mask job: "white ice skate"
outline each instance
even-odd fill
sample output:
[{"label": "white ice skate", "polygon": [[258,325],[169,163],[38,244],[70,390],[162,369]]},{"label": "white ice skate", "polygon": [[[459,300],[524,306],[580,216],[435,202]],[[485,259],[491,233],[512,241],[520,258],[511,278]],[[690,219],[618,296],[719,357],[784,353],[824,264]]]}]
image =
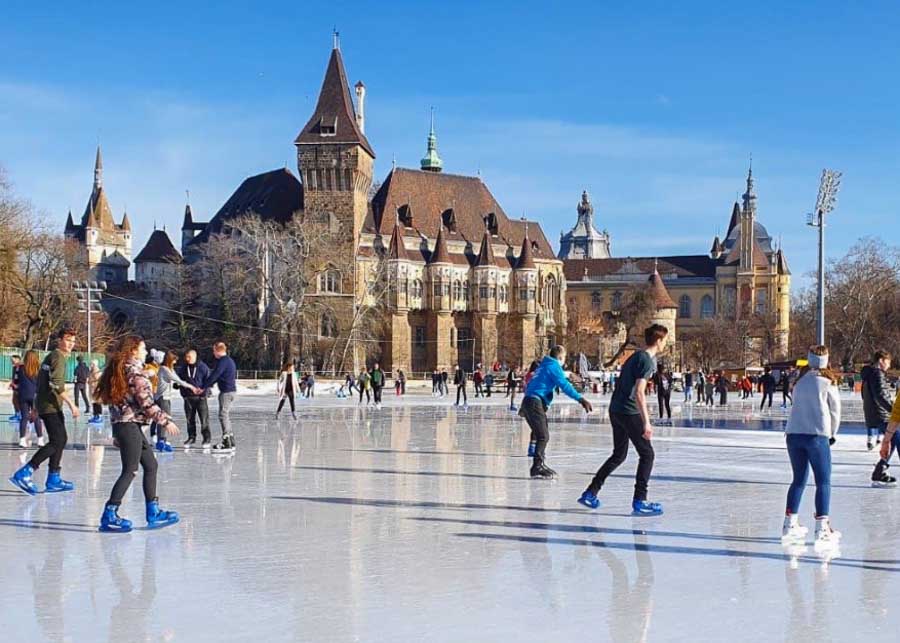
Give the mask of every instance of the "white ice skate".
[{"label": "white ice skate", "polygon": [[808,533],[808,528],[804,527],[799,524],[799,518],[797,514],[792,514],[785,517],[783,527],[781,540],[783,544],[803,543]]},{"label": "white ice skate", "polygon": [[45,435],[42,435],[38,437],[37,442],[36,442],[38,447],[42,447],[47,444],[47,439]]},{"label": "white ice skate", "polygon": [[841,537],[841,532],[834,530],[831,526],[828,516],[816,519],[815,544],[815,549],[826,549],[839,546]]},{"label": "white ice skate", "polygon": [[27,448],[31,445],[30,444],[27,438],[24,437],[19,439],[18,444],[19,448]]}]

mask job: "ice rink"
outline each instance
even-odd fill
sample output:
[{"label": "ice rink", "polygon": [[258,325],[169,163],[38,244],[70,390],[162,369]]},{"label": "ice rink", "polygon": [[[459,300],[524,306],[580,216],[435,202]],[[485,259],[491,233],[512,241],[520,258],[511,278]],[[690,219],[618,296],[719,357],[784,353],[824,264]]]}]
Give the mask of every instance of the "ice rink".
[{"label": "ice rink", "polygon": [[[300,404],[297,421],[274,418],[271,397],[242,395],[233,412],[239,451],[231,458],[179,451],[159,457],[161,506],[181,512],[182,523],[164,530],[146,532],[139,479],[131,488],[120,513],[140,527],[129,534],[101,534],[96,530],[102,508],[120,468],[118,452],[109,445],[109,426],[88,432],[83,419],[73,425],[62,475],[76,484],[75,493],[25,496],[5,481],[27,454],[13,445],[14,424],[0,423],[3,484],[0,494],[0,599],[4,640],[40,641],[624,641],[897,641],[900,637],[900,490],[870,489],[869,476],[877,456],[866,451],[858,402],[847,402],[848,429],[834,446],[832,522],[844,535],[840,553],[830,560],[812,548],[785,550],[779,537],[790,470],[780,428],[786,412],[776,409],[763,415],[734,399],[728,410],[677,409],[672,427],[659,427],[654,441],[657,457],[649,495],[665,506],[665,516],[638,519],[629,515],[635,452],[601,492],[602,508],[592,512],[574,502],[612,447],[604,403],[588,418],[572,402],[553,405],[548,462],[561,476],[554,482],[529,480],[526,425],[497,398],[474,401],[467,412],[425,394],[396,398],[391,391],[380,411],[325,394]],[[802,521],[812,529],[812,485],[803,499]],[[3,420],[12,412],[7,396],[0,405]],[[213,437],[220,435],[213,404]],[[43,489],[44,466],[36,476]]]}]

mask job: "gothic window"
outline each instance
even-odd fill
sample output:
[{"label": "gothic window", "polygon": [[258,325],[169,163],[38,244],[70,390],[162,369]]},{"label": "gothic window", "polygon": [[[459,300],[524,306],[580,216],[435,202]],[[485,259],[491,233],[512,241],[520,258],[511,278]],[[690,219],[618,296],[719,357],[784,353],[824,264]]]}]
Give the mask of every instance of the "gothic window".
[{"label": "gothic window", "polygon": [[678,316],[681,318],[691,318],[692,314],[692,302],[690,296],[685,294],[680,297],[679,302],[679,311]]},{"label": "gothic window", "polygon": [[488,299],[489,295],[489,290],[487,285],[481,285],[479,288],[479,297],[482,299]]},{"label": "gothic window", "polygon": [[338,270],[330,269],[319,274],[318,287],[320,293],[335,293],[339,294],[341,291],[341,274]]},{"label": "gothic window", "polygon": [[508,302],[508,287],[505,285],[501,285],[499,289],[499,295],[500,303],[504,303],[504,304]]},{"label": "gothic window", "polygon": [[737,291],[735,286],[726,286],[723,291],[723,295],[724,299],[723,304],[723,312],[728,315],[734,315],[736,308]]},{"label": "gothic window", "polygon": [[412,297],[420,299],[423,294],[423,285],[421,280],[415,279],[412,283]]},{"label": "gothic window", "polygon": [[619,310],[622,306],[622,299],[623,295],[621,291],[615,291],[612,296],[611,306],[613,310]]},{"label": "gothic window", "polygon": [[468,302],[470,297],[470,285],[468,280],[467,280],[463,282],[463,297],[464,301]]},{"label": "gothic window", "polygon": [[545,283],[544,292],[544,299],[543,303],[546,309],[551,310],[555,310],[557,306],[556,307],[558,296],[558,289],[555,278],[552,275],[548,277]]},{"label": "gothic window", "polygon": [[453,283],[453,301],[459,301],[462,297],[462,286],[460,281],[456,280]]},{"label": "gothic window", "polygon": [[766,315],[768,308],[768,292],[766,288],[758,288],[756,292],[755,312],[759,315]]},{"label": "gothic window", "polygon": [[714,317],[715,311],[713,297],[707,294],[702,297],[701,302],[701,306],[700,315],[702,319],[708,319]]},{"label": "gothic window", "polygon": [[320,336],[328,338],[338,338],[338,324],[333,311],[327,310],[322,313],[320,323]]},{"label": "gothic window", "polygon": [[423,348],[426,343],[426,331],[425,327],[421,326],[416,326],[414,329],[414,343],[416,347]]},{"label": "gothic window", "polygon": [[602,295],[599,291],[594,291],[591,296],[591,307],[594,312],[600,312],[602,309]]}]

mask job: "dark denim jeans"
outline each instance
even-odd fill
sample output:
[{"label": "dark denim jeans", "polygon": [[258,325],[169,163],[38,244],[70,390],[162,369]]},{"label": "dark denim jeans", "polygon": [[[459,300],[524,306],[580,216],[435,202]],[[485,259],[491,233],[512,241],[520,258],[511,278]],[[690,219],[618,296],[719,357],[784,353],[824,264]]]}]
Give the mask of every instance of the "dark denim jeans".
[{"label": "dark denim jeans", "polygon": [[807,481],[809,468],[812,468],[816,484],[815,509],[816,517],[829,516],[831,485],[831,453],[828,438],[820,435],[790,433],[786,437],[787,449],[793,471],[793,480],[787,493],[787,512],[793,514],[798,513],[804,489]]}]

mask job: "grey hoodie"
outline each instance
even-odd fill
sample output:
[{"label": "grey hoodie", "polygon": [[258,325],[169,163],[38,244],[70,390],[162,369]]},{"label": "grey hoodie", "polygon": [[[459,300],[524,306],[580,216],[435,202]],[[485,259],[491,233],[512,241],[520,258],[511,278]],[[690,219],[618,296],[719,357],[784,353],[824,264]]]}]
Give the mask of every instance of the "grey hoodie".
[{"label": "grey hoodie", "polygon": [[818,435],[830,438],[836,436],[841,422],[841,402],[838,388],[827,378],[819,374],[818,370],[811,370],[798,380],[793,390],[793,404],[786,428],[786,434],[807,434]]}]

